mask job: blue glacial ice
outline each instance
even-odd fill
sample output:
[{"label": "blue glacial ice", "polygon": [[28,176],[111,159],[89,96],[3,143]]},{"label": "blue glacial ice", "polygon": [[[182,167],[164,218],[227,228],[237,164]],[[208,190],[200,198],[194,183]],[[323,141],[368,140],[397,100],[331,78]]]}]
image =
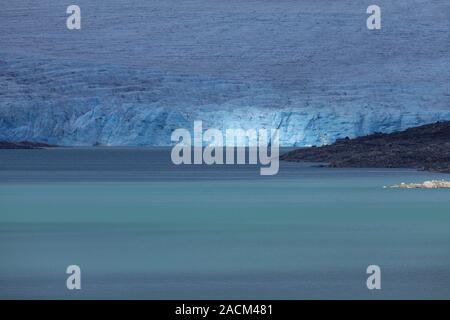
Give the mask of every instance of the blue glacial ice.
[{"label": "blue glacial ice", "polygon": [[4,3],[0,20],[0,140],[27,140],[79,146],[102,145],[170,145],[171,132],[177,128],[192,128],[194,120],[202,120],[205,128],[240,128],[244,129],[279,128],[282,146],[307,146],[331,143],[338,138],[359,136],[377,132],[390,132],[440,120],[450,120],[450,3],[446,0],[423,1],[419,0],[377,1],[382,9],[382,30],[370,31],[365,28],[366,4],[356,1],[307,0],[303,1],[206,1],[144,0],[78,1],[82,11],[82,31],[65,30],[65,6],[60,1],[52,0],[32,4],[24,0]]}]

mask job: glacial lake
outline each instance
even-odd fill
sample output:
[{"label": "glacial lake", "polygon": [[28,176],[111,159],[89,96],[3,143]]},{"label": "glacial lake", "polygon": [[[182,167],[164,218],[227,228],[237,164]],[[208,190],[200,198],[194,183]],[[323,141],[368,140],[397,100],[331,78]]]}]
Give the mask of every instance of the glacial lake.
[{"label": "glacial lake", "polygon": [[[335,169],[315,167],[310,164],[280,162],[279,175],[260,177],[258,166],[176,166],[171,163],[169,148],[60,148],[44,150],[0,150],[0,298],[125,299],[361,299],[450,298],[450,190],[415,190],[385,189],[381,187],[402,182],[422,182],[429,179],[449,179],[449,175],[398,169]],[[82,290],[66,290],[66,268],[70,265],[81,266]],[[380,265],[382,290],[368,290],[366,268],[370,265]]]}]

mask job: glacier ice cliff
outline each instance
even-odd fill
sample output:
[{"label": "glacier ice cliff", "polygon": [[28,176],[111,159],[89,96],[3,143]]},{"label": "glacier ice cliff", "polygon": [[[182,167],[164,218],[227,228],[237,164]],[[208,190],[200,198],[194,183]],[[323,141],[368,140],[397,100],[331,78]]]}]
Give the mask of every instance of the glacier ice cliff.
[{"label": "glacier ice cliff", "polygon": [[[427,107],[428,101],[414,101],[404,106],[394,99],[384,106],[377,98],[358,97],[352,90],[328,92],[318,96],[304,96],[301,92],[284,94],[262,83],[254,82],[230,81],[173,74],[163,74],[127,68],[59,65],[22,61],[7,64],[2,62],[0,118],[0,140],[19,141],[23,140],[47,142],[54,144],[81,146],[104,145],[110,146],[137,145],[165,146],[171,144],[170,138],[172,131],[178,128],[192,129],[194,120],[202,120],[205,128],[216,128],[220,129],[237,128],[245,129],[276,128],[280,129],[280,145],[285,146],[306,146],[332,143],[338,138],[359,136],[377,132],[390,132],[440,120],[450,120],[450,111]],[[391,107],[394,103],[400,104],[396,108]]]},{"label": "glacier ice cliff", "polygon": [[448,0],[423,1],[419,0],[377,1],[383,12],[382,30],[370,31],[365,28],[366,6],[357,1],[236,1],[194,0],[186,2],[171,0],[131,0],[125,4],[122,0],[100,1],[79,1],[83,14],[82,30],[74,32],[65,29],[65,7],[57,0],[31,4],[25,0],[4,3],[0,23],[0,140],[26,140],[77,146],[170,145],[171,132],[177,128],[192,128],[194,120],[202,120],[205,128],[279,128],[282,146],[305,146],[331,143],[338,138],[359,136],[377,132],[390,132],[441,120],[450,120],[450,43],[448,34],[450,7]]}]

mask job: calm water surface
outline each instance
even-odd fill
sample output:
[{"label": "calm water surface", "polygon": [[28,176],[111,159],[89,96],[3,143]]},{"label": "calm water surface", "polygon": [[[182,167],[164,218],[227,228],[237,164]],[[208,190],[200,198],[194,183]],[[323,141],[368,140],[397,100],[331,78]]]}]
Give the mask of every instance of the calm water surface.
[{"label": "calm water surface", "polygon": [[[450,177],[445,175],[397,169],[339,169],[317,168],[307,164],[281,163],[279,175],[272,177],[261,177],[256,166],[174,166],[170,160],[170,148],[74,148],[45,150],[0,150],[0,298],[132,298],[143,299],[252,298],[256,299],[341,298],[450,298],[450,190],[408,190],[382,189],[383,185]],[[68,291],[65,286],[65,268],[73,263],[82,268],[82,291]],[[366,287],[366,267],[373,263],[382,268],[382,291],[369,291]]]}]

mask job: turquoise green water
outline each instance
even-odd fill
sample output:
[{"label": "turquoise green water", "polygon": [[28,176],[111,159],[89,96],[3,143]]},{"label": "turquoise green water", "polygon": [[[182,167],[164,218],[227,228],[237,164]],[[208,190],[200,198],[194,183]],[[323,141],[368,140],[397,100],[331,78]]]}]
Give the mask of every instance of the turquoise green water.
[{"label": "turquoise green water", "polygon": [[[33,164],[10,160],[3,152],[4,167],[0,172],[0,298],[136,298],[141,299],[251,298],[255,299],[340,298],[450,298],[450,194],[448,190],[411,190],[383,189],[382,185],[408,181],[421,181],[441,175],[403,170],[382,170],[313,168],[297,164],[283,164],[278,177],[260,178],[257,170],[245,167],[228,173],[222,166],[204,171],[197,168],[152,171],[135,165],[131,171],[127,167],[102,169],[96,167],[93,163],[109,162],[107,152],[98,157],[98,151],[90,150],[76,163],[81,166],[84,160],[92,158],[83,170],[76,169],[75,161],[69,168],[46,166],[46,156],[35,154]],[[70,291],[65,288],[66,267],[72,264],[80,265],[82,272],[82,290]],[[366,267],[372,264],[380,265],[382,272],[382,290],[370,291],[366,288]],[[171,166],[150,150],[153,160],[162,168]],[[127,161],[125,156],[119,156],[121,165]],[[75,150],[57,153],[56,158]]]}]

